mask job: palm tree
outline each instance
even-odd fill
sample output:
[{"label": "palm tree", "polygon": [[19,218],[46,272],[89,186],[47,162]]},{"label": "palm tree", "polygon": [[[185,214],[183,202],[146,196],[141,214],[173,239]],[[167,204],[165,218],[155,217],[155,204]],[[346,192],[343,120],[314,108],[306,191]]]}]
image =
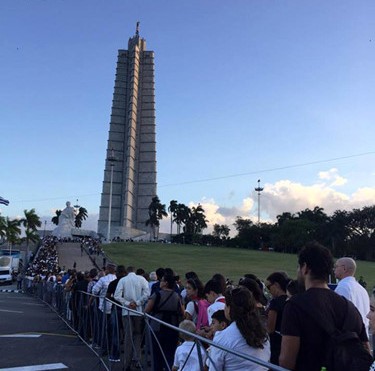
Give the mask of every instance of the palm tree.
[{"label": "palm tree", "polygon": [[29,211],[25,209],[24,212],[24,218],[21,219],[21,223],[26,229],[37,230],[37,228],[41,226],[42,223],[41,222],[39,216],[35,213],[35,209],[34,208],[30,210]]},{"label": "palm tree", "polygon": [[[186,224],[189,219],[191,212],[190,208],[184,204],[180,203],[179,203],[175,212],[175,215],[174,222],[176,222],[177,226],[177,234],[180,234],[181,232],[181,226],[182,224],[186,225]],[[186,229],[184,226],[184,230]]]},{"label": "palm tree", "polygon": [[5,222],[5,236],[8,243],[8,247],[12,247],[15,243],[19,242],[19,237],[21,233],[20,222],[20,220],[14,219],[12,220],[8,218],[10,217],[6,217]]},{"label": "palm tree", "polygon": [[63,210],[56,210],[55,213],[57,214],[53,217],[52,217],[51,221],[56,225],[58,225],[59,221],[59,217],[62,211]]},{"label": "palm tree", "polygon": [[77,228],[81,228],[82,224],[82,221],[87,219],[88,215],[87,209],[83,207],[79,207],[78,213],[77,214],[75,218],[75,225]]},{"label": "palm tree", "polygon": [[27,251],[26,252],[27,258],[29,254],[29,243],[31,242],[35,243],[35,242],[39,241],[40,237],[36,230],[28,229],[25,230],[25,235],[24,239],[26,242]]},{"label": "palm tree", "polygon": [[6,235],[6,219],[0,215],[0,233],[1,241]]},{"label": "palm tree", "polygon": [[229,226],[224,224],[225,225],[221,225],[221,231],[222,239],[228,239],[228,238],[230,231],[230,230]]},{"label": "palm tree", "polygon": [[21,219],[20,222],[25,228],[25,232],[26,236],[25,238],[26,242],[26,257],[28,260],[29,254],[29,242],[35,242],[39,240],[39,236],[36,231],[38,227],[40,227],[42,223],[41,222],[39,216],[35,213],[35,209],[34,208],[30,210],[29,211],[25,209],[24,212],[24,218]]},{"label": "palm tree", "polygon": [[192,207],[191,212],[191,216],[193,224],[193,234],[201,233],[203,229],[207,228],[207,220],[205,215],[204,214],[204,210],[203,208],[199,203],[197,207]]},{"label": "palm tree", "polygon": [[169,205],[168,210],[170,213],[171,224],[170,231],[170,235],[172,236],[173,221],[176,216],[177,208],[178,208],[178,204],[176,200],[171,200]]},{"label": "palm tree", "polygon": [[214,236],[220,239],[224,240],[228,237],[230,230],[229,226],[225,225],[220,225],[216,223],[213,227],[213,233],[212,231],[213,236]]},{"label": "palm tree", "polygon": [[165,209],[166,205],[165,204],[161,204],[160,200],[158,196],[154,196],[156,197],[153,197],[148,209],[149,217],[149,218],[146,222],[146,226],[150,226],[153,232],[153,236],[154,240],[156,240],[158,236],[160,221],[163,217],[168,216],[168,215]]}]

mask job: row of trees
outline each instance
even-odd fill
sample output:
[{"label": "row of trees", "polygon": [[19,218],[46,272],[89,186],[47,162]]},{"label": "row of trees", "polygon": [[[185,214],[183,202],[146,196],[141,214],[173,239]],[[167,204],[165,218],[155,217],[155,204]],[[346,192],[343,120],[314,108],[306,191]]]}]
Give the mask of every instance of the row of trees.
[{"label": "row of trees", "polygon": [[[212,234],[202,234],[208,223],[203,207],[199,204],[190,208],[182,203],[172,200],[169,205],[171,236],[173,231],[173,224],[177,225],[177,234],[173,236],[173,241],[183,243],[196,243],[255,249],[267,249],[271,248],[276,251],[292,253],[297,253],[302,246],[308,241],[315,240],[330,248],[335,256],[353,256],[359,259],[368,260],[375,260],[375,206],[368,206],[350,211],[342,210],[337,210],[330,216],[325,213],[323,208],[317,206],[313,209],[306,209],[295,213],[285,212],[277,216],[277,222],[255,224],[248,218],[237,217],[233,225],[237,233],[233,238],[229,237],[230,229],[228,225],[214,224]],[[39,237],[37,230],[41,225],[40,217],[35,213],[35,209],[24,210],[24,216],[19,219],[12,219],[0,215],[0,238],[7,240],[9,247],[24,240],[28,247],[30,242],[36,242]],[[149,218],[145,224],[151,228],[154,240],[158,239],[160,221],[168,215],[165,204],[162,204],[159,198],[155,195],[149,206]],[[76,215],[75,224],[77,228],[81,227],[82,223],[87,217],[87,210],[81,206]],[[56,216],[51,219],[57,225],[59,210],[56,210]],[[21,226],[25,227],[25,237],[21,239]]]},{"label": "row of trees", "polygon": [[[297,253],[302,246],[308,241],[315,240],[330,248],[335,256],[353,256],[359,259],[370,260],[375,260],[375,206],[367,206],[360,209],[354,209],[350,211],[342,210],[337,210],[330,216],[325,213],[323,208],[317,206],[313,209],[305,209],[295,213],[285,212],[277,216],[277,221],[273,223],[262,223],[258,224],[247,218],[237,217],[233,225],[237,233],[233,238],[229,237],[230,229],[228,225],[214,224],[212,234],[202,234],[203,230],[207,228],[208,221],[200,204],[191,208],[172,199],[168,208],[170,216],[170,230],[174,242],[211,244],[254,249],[272,249],[276,251],[291,253]],[[154,229],[154,238],[157,239],[161,219],[167,216],[166,205],[161,203],[157,196],[152,199],[149,209],[149,220],[145,223]],[[177,224],[177,234],[173,236],[173,224]]]},{"label": "row of trees", "polygon": [[[177,224],[177,234],[175,237],[175,242],[193,243],[206,227],[208,221],[204,213],[204,210],[200,204],[191,208],[181,203],[179,203],[175,200],[171,200],[168,209],[170,213],[171,223],[171,236],[173,229],[173,224]],[[149,217],[146,222],[146,226],[150,226],[151,228],[154,240],[158,239],[160,220],[164,217],[168,216],[166,209],[166,205],[161,203],[159,197],[154,196],[149,206]]]},{"label": "row of trees", "polygon": [[265,223],[255,224],[251,220],[238,217],[234,225],[238,234],[227,242],[227,246],[236,246],[245,248],[262,249],[272,248],[276,251],[292,253],[297,253],[306,242],[315,240],[328,247],[335,256],[351,256],[365,260],[375,260],[375,206],[369,206],[349,211],[343,210],[337,210],[330,216],[325,213],[323,208],[317,206],[313,209],[306,209],[296,213],[285,212],[277,216],[277,221],[273,223]]}]

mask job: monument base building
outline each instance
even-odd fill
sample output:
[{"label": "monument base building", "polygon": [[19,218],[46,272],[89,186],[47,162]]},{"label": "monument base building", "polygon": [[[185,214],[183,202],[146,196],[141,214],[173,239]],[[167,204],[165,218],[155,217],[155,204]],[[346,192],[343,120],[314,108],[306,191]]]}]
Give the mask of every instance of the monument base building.
[{"label": "monument base building", "polygon": [[98,233],[106,238],[112,239],[118,237],[125,239],[146,235],[149,231],[145,224],[148,217],[148,208],[152,199],[156,194],[156,145],[155,110],[154,63],[154,52],[146,50],[146,41],[139,36],[139,23],[137,23],[136,34],[128,41],[128,50],[119,50],[118,55],[112,108],[102,191],[98,225]]}]

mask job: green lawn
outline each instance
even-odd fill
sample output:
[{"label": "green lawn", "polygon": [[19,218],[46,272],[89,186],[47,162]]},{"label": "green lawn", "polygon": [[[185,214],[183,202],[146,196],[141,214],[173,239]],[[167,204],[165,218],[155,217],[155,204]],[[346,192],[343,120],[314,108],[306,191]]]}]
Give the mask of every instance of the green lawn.
[{"label": "green lawn", "polygon": [[[236,282],[244,273],[252,273],[263,279],[275,271],[286,271],[292,278],[296,278],[297,260],[296,255],[231,248],[225,248],[172,244],[148,243],[117,243],[102,246],[105,252],[116,264],[131,265],[149,272],[155,270],[159,267],[171,267],[182,276],[188,271],[196,271],[204,283],[215,273],[220,273]],[[367,283],[367,289],[371,290],[375,283],[375,262],[358,261],[357,278],[362,275]]]}]

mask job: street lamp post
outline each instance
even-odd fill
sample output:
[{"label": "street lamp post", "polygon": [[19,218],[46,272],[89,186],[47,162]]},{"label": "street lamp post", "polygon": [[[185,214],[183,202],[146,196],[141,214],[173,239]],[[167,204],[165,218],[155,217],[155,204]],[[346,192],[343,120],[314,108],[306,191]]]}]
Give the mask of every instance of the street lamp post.
[{"label": "street lamp post", "polygon": [[111,148],[111,153],[109,157],[107,159],[109,162],[111,169],[110,180],[110,184],[109,203],[108,219],[107,238],[107,243],[111,242],[110,241],[111,223],[111,216],[112,202],[112,198],[113,178],[113,171],[114,165],[117,160],[117,159],[114,154],[114,150],[112,149]]},{"label": "street lamp post", "polygon": [[261,192],[262,192],[264,188],[260,187],[260,179],[258,179],[258,185],[255,189],[256,192],[258,192],[258,227],[260,224],[260,198]]}]

